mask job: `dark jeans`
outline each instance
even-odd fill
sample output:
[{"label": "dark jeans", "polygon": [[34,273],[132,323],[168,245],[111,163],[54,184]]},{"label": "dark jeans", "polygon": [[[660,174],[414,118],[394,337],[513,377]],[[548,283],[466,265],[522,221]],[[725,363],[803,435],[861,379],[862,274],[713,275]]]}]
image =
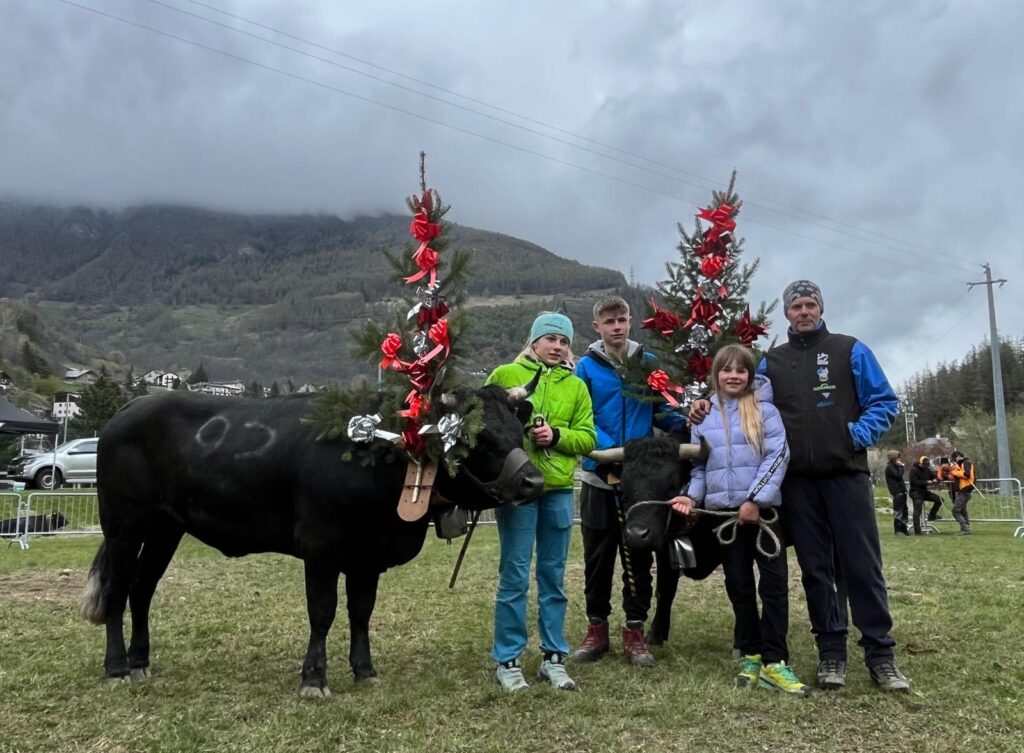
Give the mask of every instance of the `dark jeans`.
[{"label": "dark jeans", "polygon": [[962,489],[957,492],[956,498],[953,507],[953,517],[960,525],[961,530],[969,530],[969,519],[967,510],[967,506],[972,494],[972,489]]},{"label": "dark jeans", "polygon": [[622,591],[623,609],[627,621],[646,621],[652,600],[653,584],[652,574],[653,550],[628,549],[622,542],[622,531],[615,491],[597,488],[584,483],[581,490],[581,530],[584,549],[584,566],[586,613],[589,619],[607,620],[611,613],[611,591],[616,559],[621,559],[623,587]]},{"label": "dark jeans", "polygon": [[904,491],[893,494],[892,500],[895,529],[898,532],[907,530],[908,522],[907,493]]},{"label": "dark jeans", "polygon": [[[732,604],[735,618],[734,645],[745,655],[760,654],[765,664],[789,660],[787,639],[789,610],[788,593],[788,568],[784,544],[780,555],[774,559],[768,559],[758,552],[755,545],[758,526],[745,525],[738,528],[736,542],[720,547],[727,593]],[[756,561],[760,579],[755,582],[754,567]],[[759,614],[757,600],[758,593],[761,599],[761,609]],[[781,540],[783,532],[776,530]]]},{"label": "dark jeans", "polygon": [[941,498],[935,493],[925,489],[913,488],[910,491],[910,496],[913,503],[913,524],[915,532],[919,532],[921,527],[923,504],[926,500],[932,502],[932,507],[929,513],[928,518],[932,520],[937,513],[942,503]]},{"label": "dark jeans", "polygon": [[821,659],[847,659],[847,626],[837,589],[837,570],[843,574],[852,622],[862,634],[858,644],[864,648],[866,665],[872,666],[892,658],[895,642],[890,633],[892,625],[882,568],[879,537],[875,516],[871,483],[868,474],[843,473],[828,477],[787,476],[782,487],[783,504],[788,525],[787,536],[794,546],[801,569],[809,617]]}]

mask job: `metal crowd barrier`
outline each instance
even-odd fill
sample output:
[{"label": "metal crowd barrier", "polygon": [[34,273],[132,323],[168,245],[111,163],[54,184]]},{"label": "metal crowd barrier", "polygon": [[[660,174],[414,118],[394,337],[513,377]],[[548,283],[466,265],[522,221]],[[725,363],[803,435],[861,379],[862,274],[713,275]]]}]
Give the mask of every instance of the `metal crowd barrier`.
[{"label": "metal crowd barrier", "polygon": [[29,538],[40,536],[101,534],[97,492],[57,491],[53,492],[35,492],[24,496],[16,494],[0,494],[0,511],[4,516],[4,528],[11,527],[12,531],[0,530],[0,535],[18,543],[21,549],[29,549]]},{"label": "metal crowd barrier", "polygon": [[1024,537],[1024,493],[1021,481],[1015,478],[985,478],[975,480],[975,488],[967,508],[968,516],[971,522],[1005,522],[1018,524],[1013,537]]}]

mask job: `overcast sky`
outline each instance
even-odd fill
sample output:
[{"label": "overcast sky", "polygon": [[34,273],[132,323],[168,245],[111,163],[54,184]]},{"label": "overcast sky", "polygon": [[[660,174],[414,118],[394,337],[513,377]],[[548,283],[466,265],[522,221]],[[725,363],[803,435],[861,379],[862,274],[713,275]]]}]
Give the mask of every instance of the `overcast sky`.
[{"label": "overcast sky", "polygon": [[[855,335],[874,349],[896,386],[927,365],[960,357],[989,334],[984,287],[969,291],[964,282],[984,279],[983,261],[1009,283],[995,294],[1001,335],[1024,334],[1024,222],[1024,44],[1024,4],[1017,0],[965,0],[669,2],[342,2],[279,0],[79,0],[91,12],[61,0],[0,0],[0,196],[115,208],[143,202],[174,202],[244,211],[357,213],[405,212],[403,197],[417,188],[417,153],[428,152],[428,179],[453,206],[451,220],[528,239],[564,256],[633,273],[638,282],[654,283],[676,256],[677,220],[691,225],[695,210],[738,169],[746,259],[762,259],[751,298],[773,300],[791,278],[808,277],[822,284],[829,328]],[[779,313],[772,334],[785,332]]]}]

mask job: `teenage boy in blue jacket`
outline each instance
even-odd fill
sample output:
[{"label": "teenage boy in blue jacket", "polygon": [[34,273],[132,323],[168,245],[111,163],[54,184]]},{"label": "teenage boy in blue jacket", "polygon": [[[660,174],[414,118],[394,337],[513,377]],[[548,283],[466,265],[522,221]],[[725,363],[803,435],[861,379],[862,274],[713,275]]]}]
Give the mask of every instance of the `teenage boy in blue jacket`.
[{"label": "teenage boy in blue jacket", "polygon": [[[621,558],[623,587],[623,609],[627,620],[621,634],[625,658],[634,666],[652,666],[655,660],[645,640],[644,625],[651,605],[653,551],[627,548],[622,539],[620,504],[615,488],[608,483],[608,469],[584,457],[581,496],[581,529],[584,548],[585,600],[589,626],[585,637],[570,659],[577,661],[596,661],[610,649],[609,626],[612,585],[616,557]],[[627,359],[641,363],[655,359],[653,354],[645,353],[639,343],[629,339],[631,320],[628,303],[618,295],[599,299],[593,310],[593,327],[600,337],[577,362],[575,372],[586,384],[592,399],[597,437],[597,449],[621,447],[630,440],[651,436],[654,424],[666,431],[685,432],[685,416],[668,414],[655,420],[656,403],[630,396],[630,389],[642,389],[649,398],[646,387],[627,386],[624,381]]]}]

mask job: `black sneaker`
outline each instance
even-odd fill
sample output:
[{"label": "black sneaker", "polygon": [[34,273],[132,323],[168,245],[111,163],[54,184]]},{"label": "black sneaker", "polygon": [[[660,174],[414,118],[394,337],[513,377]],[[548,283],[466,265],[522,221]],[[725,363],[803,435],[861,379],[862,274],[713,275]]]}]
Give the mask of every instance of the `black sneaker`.
[{"label": "black sneaker", "polygon": [[908,693],[910,689],[910,682],[900,671],[892,659],[869,667],[870,676],[873,681],[882,691]]},{"label": "black sneaker", "polygon": [[846,660],[828,659],[819,661],[816,680],[818,687],[824,690],[837,690],[841,689],[845,686],[847,670],[847,664]]}]

